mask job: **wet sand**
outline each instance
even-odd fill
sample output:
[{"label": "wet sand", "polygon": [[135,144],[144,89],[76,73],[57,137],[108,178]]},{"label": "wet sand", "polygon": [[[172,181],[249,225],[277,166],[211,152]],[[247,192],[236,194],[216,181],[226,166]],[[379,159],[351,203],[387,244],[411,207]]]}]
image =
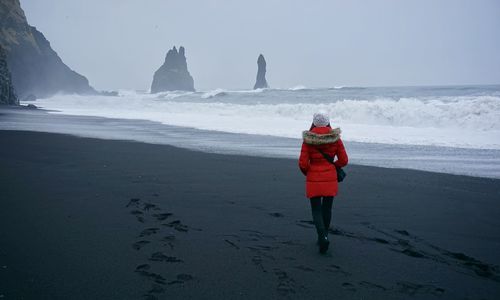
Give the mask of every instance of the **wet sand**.
[{"label": "wet sand", "polygon": [[304,178],[298,169],[296,160],[201,153],[163,145],[73,137],[68,135],[17,131],[0,131],[0,297],[7,299],[278,299],[498,299],[500,295],[500,204],[500,180],[479,178],[397,169],[389,169],[351,165],[346,168],[348,175],[334,204],[330,251],[325,256],[318,253],[308,200],[304,197]]}]

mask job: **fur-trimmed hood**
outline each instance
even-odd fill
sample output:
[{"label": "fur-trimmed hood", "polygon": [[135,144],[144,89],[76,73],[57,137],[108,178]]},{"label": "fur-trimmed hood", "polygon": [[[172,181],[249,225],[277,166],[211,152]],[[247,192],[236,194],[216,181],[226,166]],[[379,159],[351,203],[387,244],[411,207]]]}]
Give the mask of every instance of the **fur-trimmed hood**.
[{"label": "fur-trimmed hood", "polygon": [[340,128],[334,128],[328,133],[322,134],[316,133],[312,131],[303,131],[302,135],[304,143],[311,145],[317,145],[328,144],[333,143],[339,140],[341,131]]}]

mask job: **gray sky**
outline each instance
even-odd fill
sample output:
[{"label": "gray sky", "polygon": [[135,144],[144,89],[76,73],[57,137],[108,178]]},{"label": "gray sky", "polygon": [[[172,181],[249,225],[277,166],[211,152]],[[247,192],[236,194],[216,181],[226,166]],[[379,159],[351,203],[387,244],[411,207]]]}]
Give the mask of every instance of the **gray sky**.
[{"label": "gray sky", "polygon": [[328,87],[344,85],[368,85],[372,86],[462,84],[500,84],[500,1],[492,0],[395,0],[373,1],[259,0],[245,1],[223,0],[175,0],[20,0],[30,24],[41,30],[67,65],[87,77],[92,85],[98,89],[149,89],[154,71],[163,63],[166,51],[174,45],[185,45],[189,68],[198,90],[221,88],[252,88],[255,81],[258,54],[263,53],[267,61],[268,70],[267,79],[272,87],[292,87],[300,84],[309,87]]}]

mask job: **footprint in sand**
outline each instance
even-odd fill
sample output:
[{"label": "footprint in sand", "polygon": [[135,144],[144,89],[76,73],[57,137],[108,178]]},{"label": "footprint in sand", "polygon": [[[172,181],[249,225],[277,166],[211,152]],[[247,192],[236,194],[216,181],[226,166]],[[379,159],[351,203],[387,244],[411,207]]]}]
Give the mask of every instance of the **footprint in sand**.
[{"label": "footprint in sand", "polygon": [[[393,230],[397,233],[410,239],[417,244],[419,243],[433,250],[431,251],[418,250],[411,244],[409,240],[402,239],[378,229],[373,229],[395,238],[398,240],[397,245],[403,248],[403,250],[395,249],[390,249],[412,257],[428,259],[451,266],[457,265],[472,272],[479,277],[490,279],[497,282],[500,282],[500,272],[496,266],[485,263],[478,260],[463,253],[450,251],[427,242],[422,239],[412,235],[407,230]],[[439,252],[434,255],[433,251]]]},{"label": "footprint in sand", "polygon": [[441,253],[445,256],[452,258],[459,262],[462,266],[471,270],[478,276],[494,280],[495,281],[500,281],[500,277],[498,274],[498,268],[495,266],[486,264],[472,257],[466,255],[462,253],[448,251],[441,248]]},{"label": "footprint in sand", "polygon": [[161,252],[154,252],[149,259],[151,261],[159,261],[173,263],[180,263],[184,261],[176,257],[172,256],[168,256],[164,254]]},{"label": "footprint in sand", "polygon": [[355,292],[356,290],[356,289],[353,284],[352,284],[348,282],[344,282],[343,284],[342,282],[342,288],[343,288],[349,291]]},{"label": "footprint in sand", "polygon": [[405,230],[396,230],[394,231],[402,235],[409,236],[410,236],[409,232]]},{"label": "footprint in sand", "polygon": [[163,244],[164,246],[168,245],[172,251],[174,248],[174,244],[175,236],[173,235],[168,235],[164,237],[160,240],[165,244]]},{"label": "footprint in sand", "polygon": [[378,243],[383,244],[390,244],[390,242],[384,239],[380,238],[373,238],[372,240]]},{"label": "footprint in sand", "polygon": [[288,275],[285,271],[278,269],[274,269],[274,273],[275,275],[278,279],[278,283],[277,290],[281,295],[286,296],[290,295],[291,294],[295,294],[295,281],[291,278]]},{"label": "footprint in sand", "polygon": [[267,273],[267,271],[264,267],[262,263],[262,257],[258,255],[254,255],[251,260],[253,264],[259,268],[263,273]]},{"label": "footprint in sand", "polygon": [[163,221],[165,220],[173,214],[171,213],[160,213],[158,214],[153,214],[153,218],[154,217],[159,221]]},{"label": "footprint in sand", "polygon": [[305,245],[297,241],[291,240],[286,240],[288,241],[283,241],[279,243],[290,246],[303,246]]},{"label": "footprint in sand", "polygon": [[168,284],[170,285],[175,284],[182,284],[193,279],[193,276],[192,276],[188,274],[179,274],[175,277],[178,279],[169,282]]},{"label": "footprint in sand", "polygon": [[171,242],[175,240],[175,235],[170,234],[165,236],[162,239],[162,241],[167,242]]},{"label": "footprint in sand", "polygon": [[256,241],[267,240],[275,241],[277,238],[277,236],[265,234],[262,232],[256,230],[244,229],[239,230],[247,233],[248,237],[250,237],[252,241]]},{"label": "footprint in sand", "polygon": [[284,217],[284,215],[280,213],[276,212],[272,213],[269,213],[270,216],[271,214],[271,216],[279,218]]},{"label": "footprint in sand", "polygon": [[161,285],[153,283],[151,289],[144,295],[143,296],[144,299],[158,299],[156,296],[156,295],[165,293],[166,290],[161,286]]},{"label": "footprint in sand", "polygon": [[445,291],[443,288],[437,287],[433,285],[428,285],[420,284],[409,282],[403,282],[401,281],[396,283],[399,288],[399,292],[412,296],[413,296],[418,293],[425,293],[434,295],[439,296],[441,296]]},{"label": "footprint in sand", "polygon": [[238,250],[241,248],[238,246],[233,242],[227,239],[224,240],[224,241],[234,248]]},{"label": "footprint in sand", "polygon": [[301,265],[296,266],[294,267],[296,268],[303,271],[310,272],[314,272],[315,270],[309,267]]},{"label": "footprint in sand", "polygon": [[143,210],[146,211],[150,211],[151,209],[156,210],[160,210],[160,209],[157,205],[150,203],[144,203],[143,206]]},{"label": "footprint in sand", "polygon": [[386,289],[384,286],[373,283],[366,281],[362,281],[358,284],[361,286],[372,290],[387,291],[387,287]]},{"label": "footprint in sand", "polygon": [[134,210],[130,212],[130,213],[136,217],[137,221],[142,222],[140,223],[144,223],[144,221],[143,212],[142,212],[138,210]]},{"label": "footprint in sand", "polygon": [[137,266],[135,271],[146,271],[150,269],[152,267],[148,264],[142,264]]},{"label": "footprint in sand", "polygon": [[[152,272],[150,264],[141,264],[136,267],[135,272],[144,277],[152,281],[152,288],[143,294],[143,299],[156,299],[166,291],[161,285],[181,284],[193,278],[188,274],[178,274],[175,280],[169,281],[160,274]],[[174,214],[170,213],[162,213],[160,207],[152,202],[141,203],[140,198],[132,198],[126,206],[135,208],[129,213],[136,217],[139,222],[144,223],[146,217],[148,221],[155,221],[160,222],[164,221]],[[184,261],[174,256],[168,256],[161,252],[155,252],[149,257],[149,261],[156,262],[181,263]],[[154,240],[165,246],[169,245],[172,250],[174,247],[175,235],[169,234],[160,239]],[[174,229],[181,232],[187,232],[189,228],[178,220],[163,225]],[[157,227],[152,227],[141,230],[139,238],[151,236],[159,233],[161,229]],[[154,241],[140,239],[131,245],[134,250],[140,250],[147,245]],[[152,211],[159,211],[155,213],[148,213]]]},{"label": "footprint in sand", "polygon": [[149,271],[151,268],[152,267],[148,264],[142,264],[138,266],[137,266],[135,270],[135,272],[139,273],[140,275],[148,278],[159,284],[161,284],[165,285],[166,283],[166,279],[162,276],[161,275],[156,273],[150,272]]},{"label": "footprint in sand", "polygon": [[169,223],[163,224],[162,224],[163,226],[170,227],[180,232],[188,232],[188,226],[184,225],[180,220],[176,220]]},{"label": "footprint in sand", "polygon": [[139,237],[143,237],[148,236],[155,234],[159,231],[159,228],[146,228],[148,229],[144,229],[140,234]]},{"label": "footprint in sand", "polygon": [[396,249],[390,249],[397,252],[401,252],[401,253],[411,257],[418,258],[426,258],[426,256],[422,253],[410,247],[401,251]]},{"label": "footprint in sand", "polygon": [[248,249],[258,251],[270,251],[278,248],[277,246],[259,245],[254,245],[256,246],[251,246],[247,247]]},{"label": "footprint in sand", "polygon": [[140,201],[140,199],[138,198],[131,198],[127,205],[125,206],[128,207],[129,207],[133,205],[134,206],[138,206],[138,205]]},{"label": "footprint in sand", "polygon": [[312,221],[306,220],[300,220],[296,222],[296,226],[297,225],[301,227],[308,228],[313,228],[314,224]]},{"label": "footprint in sand", "polygon": [[132,246],[135,250],[139,250],[146,245],[152,242],[145,240],[140,240],[142,241],[135,242]]},{"label": "footprint in sand", "polygon": [[348,276],[352,275],[351,273],[344,270],[341,267],[334,264],[331,264],[327,266],[326,271],[334,273],[338,273],[342,274],[346,276]]},{"label": "footprint in sand", "polygon": [[149,294],[155,294],[164,293],[165,291],[165,290],[161,285],[153,284],[151,290],[148,291]]}]

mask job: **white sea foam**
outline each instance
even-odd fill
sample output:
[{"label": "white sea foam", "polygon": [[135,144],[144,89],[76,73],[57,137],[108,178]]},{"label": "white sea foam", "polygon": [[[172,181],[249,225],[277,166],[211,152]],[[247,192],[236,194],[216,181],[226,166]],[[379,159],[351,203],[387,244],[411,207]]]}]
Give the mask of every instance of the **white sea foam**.
[{"label": "white sea foam", "polygon": [[214,89],[216,90],[209,91],[205,93],[200,97],[204,99],[209,99],[214,97],[218,97],[227,95],[227,91],[223,89]]},{"label": "white sea foam", "polygon": [[[314,112],[324,110],[330,114],[333,125],[342,127],[344,140],[374,143],[421,145],[430,145],[471,148],[500,149],[500,97],[492,96],[472,96],[442,97],[436,100],[413,98],[402,98],[398,100],[383,98],[368,100],[348,99],[324,103],[267,103],[248,104],[244,98],[238,98],[237,91],[230,92],[220,89],[203,93],[200,100],[199,93],[163,93],[153,95],[133,92],[124,93],[120,92],[120,97],[60,95],[47,99],[38,99],[36,105],[65,114],[148,120],[160,122],[164,124],[235,133],[267,135],[294,138],[300,138],[301,131],[309,126]],[[216,99],[222,95],[226,96],[223,103]]]},{"label": "white sea foam", "polygon": [[302,85],[298,85],[296,86],[295,86],[291,88],[288,89],[294,91],[307,90],[307,87],[306,87]]},{"label": "white sea foam", "polygon": [[[153,94],[155,98],[160,99],[164,99],[171,100],[176,98],[193,94],[194,92],[175,91],[172,91],[168,92],[162,92],[154,94]],[[143,94],[142,96],[144,96]]]},{"label": "white sea foam", "polygon": [[250,90],[227,90],[219,88],[214,90],[204,92],[201,96],[202,99],[212,99],[210,98],[225,96],[229,94],[254,94],[261,93],[267,90],[271,90],[272,89],[261,88]]},{"label": "white sea foam", "polygon": [[250,94],[261,93],[267,90],[271,90],[267,88],[256,88],[258,89],[248,90],[238,90],[232,91],[230,92],[237,93]]}]

